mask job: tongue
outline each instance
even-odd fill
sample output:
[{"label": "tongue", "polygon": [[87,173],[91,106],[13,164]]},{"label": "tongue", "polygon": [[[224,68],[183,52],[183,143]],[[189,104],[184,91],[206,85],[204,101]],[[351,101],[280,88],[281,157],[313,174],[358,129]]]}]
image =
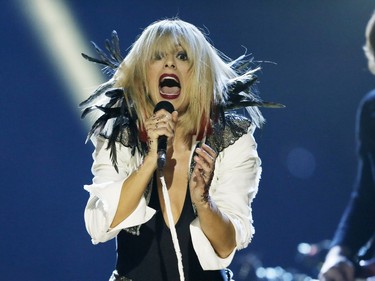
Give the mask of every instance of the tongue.
[{"label": "tongue", "polygon": [[161,88],[161,92],[167,94],[178,94],[180,90],[180,88],[178,87],[169,87],[165,86]]}]

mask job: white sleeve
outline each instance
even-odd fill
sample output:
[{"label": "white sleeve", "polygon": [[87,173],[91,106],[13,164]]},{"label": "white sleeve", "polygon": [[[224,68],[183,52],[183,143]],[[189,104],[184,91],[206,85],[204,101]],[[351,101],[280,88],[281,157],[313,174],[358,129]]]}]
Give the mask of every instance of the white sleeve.
[{"label": "white sleeve", "polygon": [[236,247],[228,257],[223,259],[218,256],[207,238],[201,229],[198,217],[190,224],[190,229],[194,248],[203,269],[208,270],[213,270],[225,268],[230,264],[234,256],[235,251],[247,247],[250,242],[255,231],[253,225],[251,203],[257,193],[261,172],[261,162],[257,152],[257,145],[253,136],[254,126],[251,126],[246,134],[241,137],[233,144],[223,150],[216,159],[214,176],[210,188],[210,196],[222,213],[224,213],[231,221],[235,229],[236,237]]},{"label": "white sleeve", "polygon": [[93,180],[92,185],[85,185],[84,189],[90,193],[90,195],[84,212],[84,216],[86,228],[91,237],[94,244],[101,242],[105,242],[115,237],[123,229],[142,224],[149,220],[156,211],[147,206],[146,198],[142,197],[137,207],[131,215],[114,228],[110,229],[110,225],[116,212],[123,183],[126,178],[134,171],[138,168],[142,160],[140,154],[131,155],[131,148],[126,147],[119,143],[116,143],[117,159],[119,172],[117,173],[112,164],[110,156],[110,150],[107,149],[108,141],[102,137],[93,138],[95,149],[93,153],[93,157],[94,161],[92,166]]}]

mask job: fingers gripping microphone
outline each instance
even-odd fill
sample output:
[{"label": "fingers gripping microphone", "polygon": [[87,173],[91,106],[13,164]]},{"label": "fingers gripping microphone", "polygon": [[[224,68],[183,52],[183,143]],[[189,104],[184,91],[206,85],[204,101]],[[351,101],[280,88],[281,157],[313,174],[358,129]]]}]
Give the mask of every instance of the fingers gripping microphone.
[{"label": "fingers gripping microphone", "polygon": [[[166,163],[166,159],[167,141],[167,136],[163,135],[159,136],[158,140],[157,155],[158,153],[157,166],[160,173],[163,169]],[[162,101],[158,103],[157,103],[154,109],[154,113],[155,113],[160,110],[163,109],[171,113],[174,111],[174,107],[170,102],[166,101]]]}]

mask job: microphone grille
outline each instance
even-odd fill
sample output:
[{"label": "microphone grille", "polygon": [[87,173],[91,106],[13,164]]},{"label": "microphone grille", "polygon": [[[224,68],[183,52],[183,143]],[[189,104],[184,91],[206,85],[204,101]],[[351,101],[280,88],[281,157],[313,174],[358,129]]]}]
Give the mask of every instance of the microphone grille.
[{"label": "microphone grille", "polygon": [[161,102],[157,103],[154,109],[154,113],[162,109],[164,109],[170,113],[172,113],[174,111],[174,107],[173,104],[167,101],[159,101]]}]

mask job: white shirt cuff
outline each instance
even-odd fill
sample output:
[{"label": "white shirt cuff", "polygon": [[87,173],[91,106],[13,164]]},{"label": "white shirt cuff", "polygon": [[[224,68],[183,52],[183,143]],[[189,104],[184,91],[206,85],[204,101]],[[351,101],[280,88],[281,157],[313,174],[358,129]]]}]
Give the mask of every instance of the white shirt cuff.
[{"label": "white shirt cuff", "polygon": [[225,258],[220,258],[216,253],[210,242],[201,229],[200,224],[197,217],[190,225],[190,230],[192,239],[193,247],[198,257],[199,261],[201,265],[204,270],[217,270],[222,269],[228,267],[233,259],[236,249],[236,247],[229,256]]}]

